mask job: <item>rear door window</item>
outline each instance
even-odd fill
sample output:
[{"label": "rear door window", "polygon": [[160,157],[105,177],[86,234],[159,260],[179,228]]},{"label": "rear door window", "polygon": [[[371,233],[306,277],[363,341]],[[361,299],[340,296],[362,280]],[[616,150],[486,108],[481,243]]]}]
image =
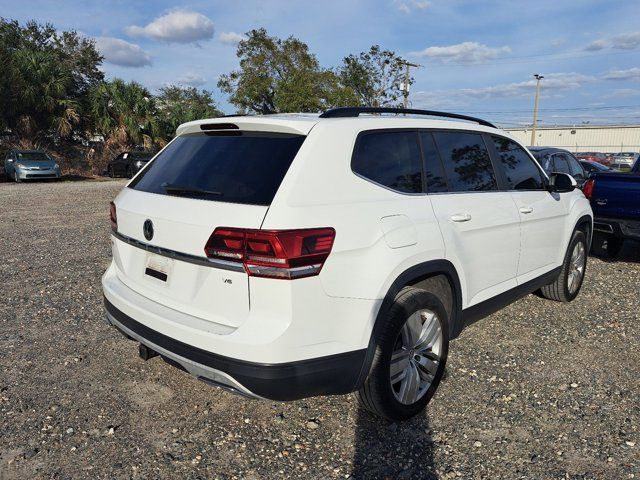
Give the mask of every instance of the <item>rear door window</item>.
[{"label": "rear door window", "polygon": [[400,192],[409,193],[419,193],[423,192],[422,169],[422,164],[417,131],[371,131],[361,133],[357,140],[351,164],[353,171],[363,177],[381,185]]},{"label": "rear door window", "polygon": [[571,174],[574,178],[584,179],[584,171],[581,165],[577,159],[573,155],[567,154],[569,155],[565,155],[569,163]]},{"label": "rear door window", "polygon": [[554,168],[553,172],[559,172],[571,175],[571,172],[568,159],[563,153],[553,154]]},{"label": "rear door window", "polygon": [[497,185],[495,175],[489,154],[481,134],[462,132],[437,131],[433,134],[444,165],[450,191],[462,192],[467,191],[486,191],[497,190]]},{"label": "rear door window", "polygon": [[235,132],[198,133],[182,135],[173,140],[129,186],[137,190],[158,194],[182,196],[225,202],[261,205],[270,205],[287,171],[304,140],[305,136],[268,132]]},{"label": "rear door window", "polygon": [[543,189],[543,183],[541,173],[529,155],[515,142],[503,137],[491,136],[495,146],[504,171],[508,190],[534,190]]}]

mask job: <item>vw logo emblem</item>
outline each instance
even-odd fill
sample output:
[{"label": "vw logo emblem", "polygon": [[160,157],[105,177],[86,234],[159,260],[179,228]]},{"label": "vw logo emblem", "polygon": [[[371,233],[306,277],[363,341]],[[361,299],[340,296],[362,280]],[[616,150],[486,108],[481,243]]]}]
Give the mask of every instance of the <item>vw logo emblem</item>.
[{"label": "vw logo emblem", "polygon": [[143,227],[143,232],[145,237],[148,241],[152,240],[154,233],[154,229],[153,224],[151,220],[148,219],[144,221]]}]

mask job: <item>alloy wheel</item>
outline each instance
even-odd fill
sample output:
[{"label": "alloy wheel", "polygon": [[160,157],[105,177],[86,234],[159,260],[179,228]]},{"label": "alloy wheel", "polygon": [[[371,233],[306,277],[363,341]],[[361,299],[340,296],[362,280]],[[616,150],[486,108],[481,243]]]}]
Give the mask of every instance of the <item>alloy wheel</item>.
[{"label": "alloy wheel", "polygon": [[571,294],[575,293],[580,285],[585,270],[586,252],[584,244],[582,242],[578,242],[574,247],[569,264],[569,270],[567,278],[568,289]]},{"label": "alloy wheel", "polygon": [[390,375],[390,381],[395,398],[401,403],[407,405],[413,404],[425,395],[435,377],[439,367],[442,348],[442,330],[439,318],[434,312],[426,309],[417,311],[408,318],[399,333],[391,356]]}]

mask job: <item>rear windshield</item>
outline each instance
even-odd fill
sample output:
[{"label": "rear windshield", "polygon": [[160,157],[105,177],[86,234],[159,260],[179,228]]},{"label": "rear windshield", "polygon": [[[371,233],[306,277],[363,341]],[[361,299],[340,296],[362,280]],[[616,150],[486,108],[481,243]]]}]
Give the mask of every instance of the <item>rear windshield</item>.
[{"label": "rear windshield", "polygon": [[234,132],[197,133],[179,136],[159,154],[154,160],[128,187],[152,193],[181,196],[226,202],[261,205],[270,205],[282,180],[305,138],[301,135],[284,134],[268,132]]}]

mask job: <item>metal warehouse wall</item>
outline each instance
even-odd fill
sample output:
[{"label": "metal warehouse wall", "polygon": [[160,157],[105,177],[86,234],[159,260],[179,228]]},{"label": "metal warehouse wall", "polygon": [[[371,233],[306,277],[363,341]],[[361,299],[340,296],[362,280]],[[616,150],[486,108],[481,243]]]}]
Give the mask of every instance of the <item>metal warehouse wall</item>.
[{"label": "metal warehouse wall", "polygon": [[[611,153],[626,151],[640,152],[640,125],[610,126],[597,126],[560,127],[545,127],[536,129],[535,146],[549,146],[563,148],[575,152],[593,151]],[[531,128],[523,129],[504,129],[527,146],[531,144]]]}]

